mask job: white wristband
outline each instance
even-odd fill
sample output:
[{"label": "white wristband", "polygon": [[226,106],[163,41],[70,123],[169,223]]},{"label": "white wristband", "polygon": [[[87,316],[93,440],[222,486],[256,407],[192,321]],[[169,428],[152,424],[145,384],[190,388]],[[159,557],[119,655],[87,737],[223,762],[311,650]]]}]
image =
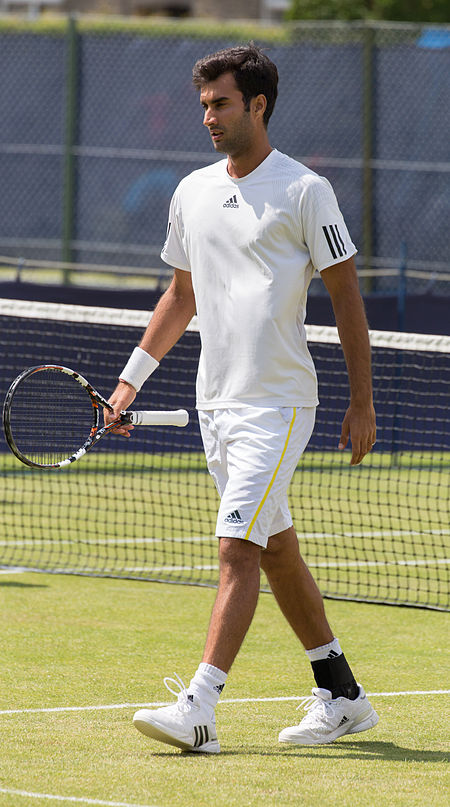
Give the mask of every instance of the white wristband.
[{"label": "white wristband", "polygon": [[124,381],[132,385],[138,392],[147,379],[156,369],[160,363],[144,350],[139,347],[135,347],[128,361],[120,375],[119,380]]}]

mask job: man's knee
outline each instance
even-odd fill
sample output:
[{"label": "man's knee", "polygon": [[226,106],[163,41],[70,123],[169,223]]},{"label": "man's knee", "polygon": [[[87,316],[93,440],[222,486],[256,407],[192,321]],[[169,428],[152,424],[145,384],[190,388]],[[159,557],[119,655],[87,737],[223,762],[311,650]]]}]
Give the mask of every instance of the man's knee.
[{"label": "man's knee", "polygon": [[261,566],[264,571],[271,571],[279,567],[286,568],[294,563],[297,564],[300,558],[298,540],[294,528],[290,528],[271,536],[268,541],[267,548],[262,552],[261,559]]},{"label": "man's knee", "polygon": [[247,573],[248,569],[257,568],[259,569],[261,552],[261,547],[249,541],[237,538],[225,537],[219,538],[219,557],[221,570],[230,569],[237,572]]}]

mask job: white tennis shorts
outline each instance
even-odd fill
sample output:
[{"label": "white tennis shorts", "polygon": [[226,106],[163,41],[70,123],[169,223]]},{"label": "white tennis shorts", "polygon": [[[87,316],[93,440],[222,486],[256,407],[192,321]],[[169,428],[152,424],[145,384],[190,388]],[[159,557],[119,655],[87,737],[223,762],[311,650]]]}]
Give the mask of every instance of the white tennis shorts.
[{"label": "white tennis shorts", "polygon": [[216,527],[216,536],[221,537],[234,537],[250,541],[266,548],[269,537],[293,525],[287,499],[287,490],[298,462],[309,441],[314,427],[315,407],[291,407],[275,408],[246,407],[230,409],[204,410],[198,412],[201,431],[208,467],[221,498]]}]

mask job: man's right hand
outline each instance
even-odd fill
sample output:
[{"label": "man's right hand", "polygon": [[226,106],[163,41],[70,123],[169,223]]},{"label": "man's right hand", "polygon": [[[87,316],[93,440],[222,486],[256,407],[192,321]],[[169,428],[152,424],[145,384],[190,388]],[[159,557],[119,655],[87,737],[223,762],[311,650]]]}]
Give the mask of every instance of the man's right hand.
[{"label": "man's right hand", "polygon": [[[137,393],[135,388],[130,384],[123,381],[119,381],[118,385],[108,401],[113,408],[113,412],[104,409],[104,420],[106,426],[120,416],[121,412],[127,410],[135,399]],[[131,437],[130,432],[134,427],[130,424],[115,427],[114,433],[127,437]]]}]

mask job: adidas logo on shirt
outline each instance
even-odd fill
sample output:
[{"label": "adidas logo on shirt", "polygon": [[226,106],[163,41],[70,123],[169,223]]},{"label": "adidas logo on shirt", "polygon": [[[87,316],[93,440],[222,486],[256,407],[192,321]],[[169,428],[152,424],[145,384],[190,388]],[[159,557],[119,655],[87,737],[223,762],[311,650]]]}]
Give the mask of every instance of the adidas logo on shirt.
[{"label": "adidas logo on shirt", "polygon": [[224,520],[225,523],[237,524],[241,524],[244,523],[241,518],[240,514],[238,510],[236,510],[227,516],[226,516]]},{"label": "adidas logo on shirt", "polygon": [[226,201],[223,205],[224,208],[239,208],[239,204],[237,202],[237,196],[235,195],[230,198],[230,199]]}]

